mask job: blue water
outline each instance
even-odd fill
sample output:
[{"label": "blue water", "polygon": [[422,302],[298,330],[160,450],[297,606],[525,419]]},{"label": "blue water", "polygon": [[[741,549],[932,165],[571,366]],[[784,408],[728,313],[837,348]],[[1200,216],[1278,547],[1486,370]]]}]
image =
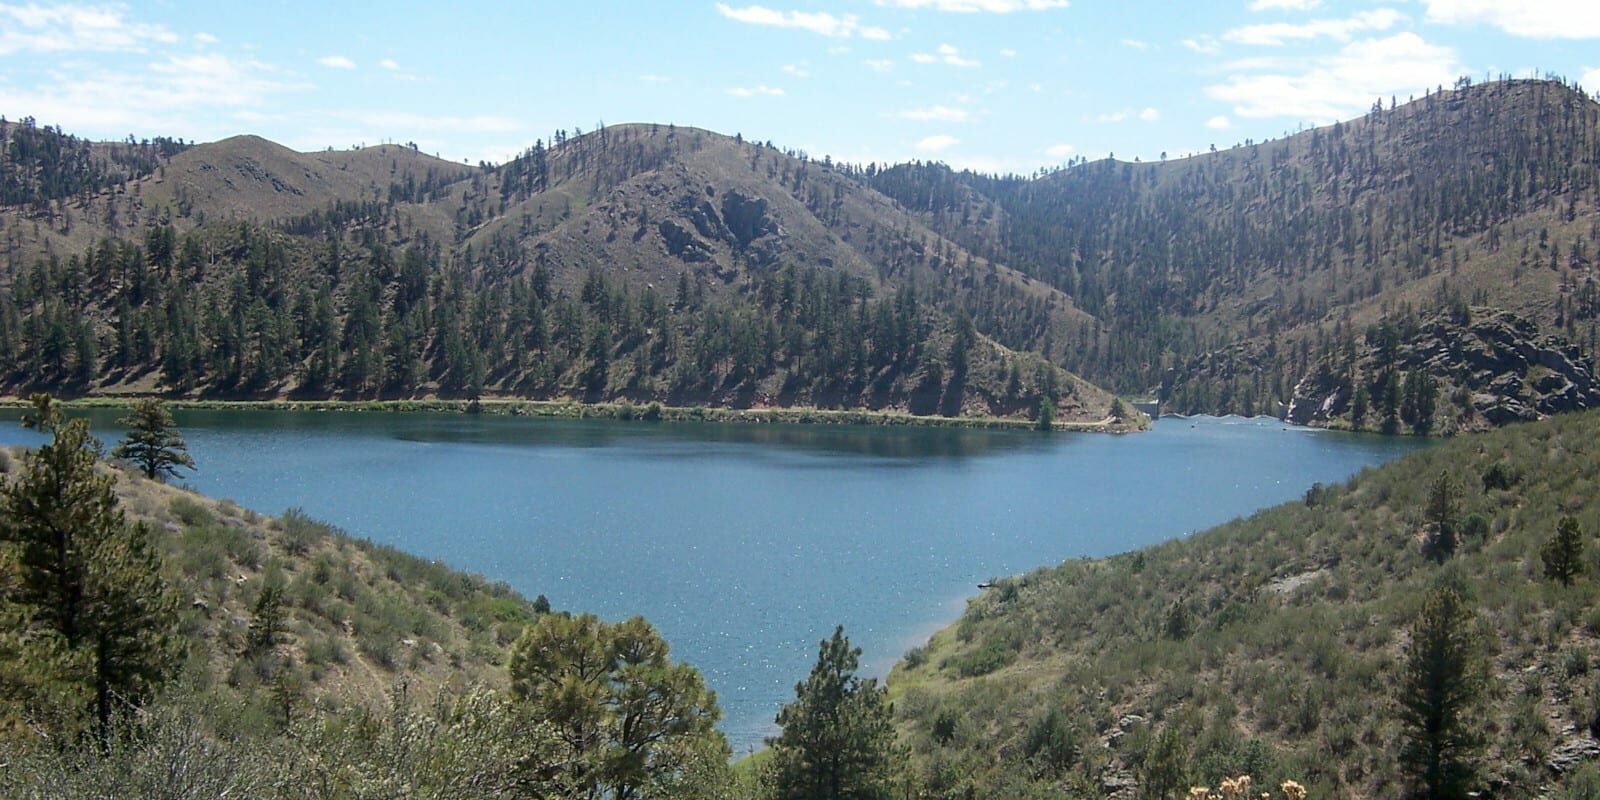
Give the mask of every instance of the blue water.
[{"label": "blue water", "polygon": [[[957,430],[554,421],[436,414],[228,411],[190,411],[176,415],[200,469],[185,480],[198,490],[270,514],[294,506],[354,533],[508,583],[530,597],[543,592],[557,608],[590,611],[612,620],[643,614],[665,634],[677,657],[702,669],[726,712],[722,727],[738,753],[757,746],[815,658],[817,643],[839,623],[864,651],[864,670],[881,676],[904,651],[956,617],[978,582],[1081,556],[1103,556],[1178,537],[1301,495],[1312,483],[1336,481],[1421,446],[1418,441],[1295,429],[1269,420],[1165,418],[1149,433],[1125,436]],[[12,413],[0,427],[0,443],[34,443]],[[114,412],[94,412],[95,431],[114,442]]]}]

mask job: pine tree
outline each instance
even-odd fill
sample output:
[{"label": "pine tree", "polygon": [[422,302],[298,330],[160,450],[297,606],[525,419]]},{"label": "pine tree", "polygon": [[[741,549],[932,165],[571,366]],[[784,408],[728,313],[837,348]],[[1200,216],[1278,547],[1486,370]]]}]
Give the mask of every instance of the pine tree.
[{"label": "pine tree", "polygon": [[1047,432],[1053,430],[1054,424],[1055,408],[1053,403],[1049,397],[1043,397],[1040,401],[1036,422],[1036,426],[1038,430]]},{"label": "pine tree", "polygon": [[1453,555],[1459,543],[1459,533],[1457,529],[1457,488],[1447,473],[1441,472],[1431,486],[1425,515],[1428,526],[1425,554],[1439,563]]},{"label": "pine tree", "polygon": [[552,725],[561,753],[545,772],[555,795],[578,798],[628,798],[694,796],[726,779],[727,744],[713,726],[720,715],[714,696],[693,666],[670,663],[667,643],[640,617],[613,625],[599,621],[594,615],[541,614],[512,647],[509,666],[512,695]]},{"label": "pine tree", "polygon": [[889,797],[894,753],[894,734],[885,690],[873,679],[861,679],[854,675],[862,650],[852,647],[839,626],[831,638],[820,643],[818,660],[807,679],[796,686],[797,699],[780,710],[776,720],[782,729],[780,736],[768,742],[772,748],[771,774],[777,800],[864,800]]},{"label": "pine tree", "polygon": [[139,707],[179,664],[182,646],[177,636],[177,598],[160,576],[160,560],[153,548],[151,528],[141,522],[118,529],[101,542],[90,565],[85,620],[92,659],[93,700],[97,730],[103,743],[110,732],[112,712],[120,705]]},{"label": "pine tree", "polygon": [[1466,798],[1475,778],[1474,758],[1481,745],[1480,722],[1472,715],[1483,694],[1484,666],[1479,643],[1473,629],[1473,614],[1457,590],[1442,586],[1431,593],[1411,629],[1411,642],[1401,678],[1398,700],[1400,718],[1408,738],[1400,754],[1401,763],[1419,786],[1420,796],[1434,800]]},{"label": "pine tree", "polygon": [[52,435],[52,441],[22,455],[18,478],[0,489],[0,542],[11,549],[19,574],[11,599],[39,610],[40,617],[74,649],[85,642],[85,632],[82,623],[90,558],[101,541],[124,524],[112,490],[112,476],[95,471],[99,444],[83,420],[66,421],[49,395],[35,395],[23,425]]},{"label": "pine tree", "polygon": [[102,744],[109,734],[112,713],[119,704],[137,705],[177,665],[176,602],[160,575],[160,565],[146,525],[127,526],[113,490],[113,475],[97,468],[99,445],[83,420],[67,421],[48,395],[36,395],[24,424],[51,434],[51,442],[23,455],[16,479],[0,488],[0,546],[16,575],[4,598],[7,614],[25,623],[22,658],[36,665],[38,683],[75,684],[87,691]]},{"label": "pine tree", "polygon": [[278,634],[282,627],[282,604],[283,590],[277,582],[268,582],[262,589],[257,599],[247,633],[247,649],[252,652],[269,650],[275,646]]},{"label": "pine tree", "polygon": [[127,426],[128,433],[112,452],[113,457],[126,459],[137,465],[149,479],[176,477],[179,466],[193,470],[195,465],[168,409],[159,399],[147,398],[136,402],[129,415],[118,420],[119,424]]},{"label": "pine tree", "polygon": [[1582,559],[1583,545],[1582,534],[1576,519],[1569,515],[1562,517],[1558,523],[1556,533],[1540,549],[1546,577],[1558,580],[1565,586],[1570,586],[1574,577],[1583,572],[1585,566]]}]

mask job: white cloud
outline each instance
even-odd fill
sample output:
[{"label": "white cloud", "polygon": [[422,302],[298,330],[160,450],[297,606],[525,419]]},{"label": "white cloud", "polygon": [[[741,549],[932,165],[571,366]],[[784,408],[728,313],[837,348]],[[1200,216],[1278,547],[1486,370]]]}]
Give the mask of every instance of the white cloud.
[{"label": "white cloud", "polygon": [[90,51],[113,52],[143,52],[148,43],[174,43],[179,38],[164,26],[126,20],[123,8],[74,5],[57,5],[45,7],[30,3],[26,5],[0,4],[0,53]]},{"label": "white cloud", "polygon": [[1424,0],[1427,7],[1426,19],[1430,22],[1449,24],[1484,23],[1494,26],[1513,36],[1542,39],[1581,39],[1600,38],[1600,5],[1590,0]]},{"label": "white cloud", "polygon": [[1140,110],[1123,109],[1099,114],[1094,118],[1097,123],[1106,124],[1120,123],[1135,117],[1140,120],[1147,122],[1155,122],[1161,120],[1161,112],[1156,107],[1146,107]]},{"label": "white cloud", "polygon": [[1142,40],[1131,38],[1125,38],[1119,41],[1124,46],[1134,50],[1143,51],[1149,49],[1149,44]]},{"label": "white cloud", "polygon": [[962,56],[958,48],[946,43],[939,46],[934,53],[912,53],[911,58],[915,63],[924,64],[942,63],[948,65],[960,67],[976,67],[981,65],[978,61]]},{"label": "white cloud", "polygon": [[1402,15],[1393,9],[1381,8],[1359,12],[1350,17],[1341,19],[1319,19],[1300,24],[1278,23],[1251,25],[1231,30],[1222,34],[1222,40],[1238,44],[1262,46],[1282,46],[1289,42],[1327,37],[1340,41],[1349,41],[1355,34],[1386,31],[1403,19]]},{"label": "white cloud", "polygon": [[1313,9],[1321,5],[1321,0],[1254,0],[1250,7],[1251,11],[1280,10],[1304,11]]},{"label": "white cloud", "polygon": [[199,44],[206,45],[216,44],[220,42],[219,38],[207,32],[200,32],[193,35],[193,40]]},{"label": "white cloud", "polygon": [[891,38],[889,32],[883,28],[861,25],[858,15],[849,14],[837,15],[825,12],[789,11],[772,9],[757,5],[740,8],[734,8],[719,2],[715,7],[724,17],[746,24],[803,30],[832,38],[846,38],[857,35],[870,40],[886,40]]},{"label": "white cloud", "polygon": [[1286,56],[1255,56],[1228,60],[1218,65],[1214,72],[1219,73],[1235,73],[1239,72],[1294,69],[1304,60]]},{"label": "white cloud", "polygon": [[1072,144],[1062,143],[1047,147],[1044,152],[1049,156],[1056,159],[1064,159],[1075,153],[1076,149]]},{"label": "white cloud", "polygon": [[752,87],[736,87],[728,89],[727,93],[733,96],[744,98],[762,96],[773,97],[782,96],[784,92],[783,88],[771,87],[764,84]]},{"label": "white cloud", "polygon": [[935,153],[943,151],[959,143],[959,139],[949,135],[940,134],[926,137],[918,141],[913,147],[922,152]]},{"label": "white cloud", "polygon": [[400,64],[395,60],[386,58],[379,62],[379,66],[387,70],[396,71],[400,70],[401,68]]},{"label": "white cloud", "polygon": [[878,5],[910,9],[931,9],[943,12],[960,13],[992,13],[1005,14],[1023,10],[1036,11],[1065,8],[1069,5],[1069,0],[877,0]]},{"label": "white cloud", "polygon": [[1406,32],[1379,39],[1366,39],[1345,45],[1336,54],[1306,59],[1297,73],[1232,74],[1225,83],[1208,86],[1205,90],[1210,97],[1233,104],[1234,115],[1247,118],[1288,117],[1311,122],[1324,123],[1355,116],[1369,109],[1376,98],[1411,94],[1425,88],[1452,82],[1463,70],[1451,48],[1429,44],[1415,33]]},{"label": "white cloud", "polygon": [[1019,52],[1012,48],[1004,48],[999,51],[999,53],[1002,57],[1009,58],[1016,58]]},{"label": "white cloud", "polygon": [[1221,47],[1215,38],[1208,35],[1204,35],[1196,38],[1187,38],[1182,41],[1183,46],[1195,52],[1205,55],[1214,55],[1220,52]]},{"label": "white cloud", "polygon": [[810,74],[808,67],[804,62],[797,64],[786,64],[781,67],[781,71],[798,78],[807,78]]},{"label": "white cloud", "polygon": [[639,80],[649,83],[665,83],[670,82],[671,78],[662,75],[650,73],[639,75]]},{"label": "white cloud", "polygon": [[153,135],[182,135],[188,138],[227,135],[238,131],[218,128],[221,111],[230,110],[235,114],[261,107],[270,95],[310,88],[278,80],[274,67],[260,62],[234,60],[219,54],[208,53],[185,56],[171,56],[140,69],[121,68],[114,70],[77,64],[66,65],[52,76],[52,81],[22,89],[0,82],[0,109],[23,109],[41,121],[60,125],[83,136],[119,138],[131,132]]},{"label": "white cloud", "polygon": [[888,71],[893,68],[894,61],[886,59],[879,59],[877,60],[867,60],[862,62],[875,71],[882,72]]},{"label": "white cloud", "polygon": [[1210,117],[1204,124],[1206,128],[1214,130],[1225,130],[1231,127],[1231,122],[1227,116],[1221,115]]},{"label": "white cloud", "polygon": [[963,123],[971,119],[968,110],[940,105],[936,105],[926,108],[910,109],[899,113],[898,116],[903,119],[928,122],[929,121]]},{"label": "white cloud", "polygon": [[318,59],[317,63],[329,68],[347,70],[352,70],[356,68],[356,64],[350,59],[342,55],[329,55]]},{"label": "white cloud", "polygon": [[1591,68],[1585,67],[1585,71],[1577,81],[1590,95],[1600,96],[1600,68]]}]

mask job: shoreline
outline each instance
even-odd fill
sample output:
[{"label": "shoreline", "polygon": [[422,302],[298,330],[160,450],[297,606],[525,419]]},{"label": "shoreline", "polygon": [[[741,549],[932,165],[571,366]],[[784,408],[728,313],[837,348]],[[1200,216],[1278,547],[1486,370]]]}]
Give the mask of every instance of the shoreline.
[{"label": "shoreline", "polygon": [[[434,399],[398,400],[223,400],[164,398],[157,395],[101,395],[57,400],[66,408],[129,408],[133,402],[153,396],[163,400],[174,410],[241,410],[387,413],[406,412],[448,413],[559,419],[606,419],[623,421],[740,423],[749,424],[824,424],[875,427],[930,427],[993,430],[1036,430],[1036,421],[1022,418],[921,416],[899,411],[837,410],[801,407],[745,409],[698,406],[669,406],[657,403],[636,404],[624,402],[588,403],[576,401],[488,398],[477,401]],[[1124,434],[1148,430],[1149,425],[1121,422],[1108,417],[1097,421],[1054,421],[1052,431]],[[26,397],[0,397],[0,408],[21,408],[27,405]]]}]

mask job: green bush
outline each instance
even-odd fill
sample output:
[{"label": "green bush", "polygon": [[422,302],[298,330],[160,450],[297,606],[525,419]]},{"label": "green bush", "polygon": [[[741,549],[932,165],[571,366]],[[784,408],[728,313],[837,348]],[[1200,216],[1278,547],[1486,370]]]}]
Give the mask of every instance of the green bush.
[{"label": "green bush", "polygon": [[1011,645],[998,639],[989,639],[979,648],[954,659],[953,666],[961,677],[976,677],[989,674],[1010,664],[1016,657],[1017,653]]}]

